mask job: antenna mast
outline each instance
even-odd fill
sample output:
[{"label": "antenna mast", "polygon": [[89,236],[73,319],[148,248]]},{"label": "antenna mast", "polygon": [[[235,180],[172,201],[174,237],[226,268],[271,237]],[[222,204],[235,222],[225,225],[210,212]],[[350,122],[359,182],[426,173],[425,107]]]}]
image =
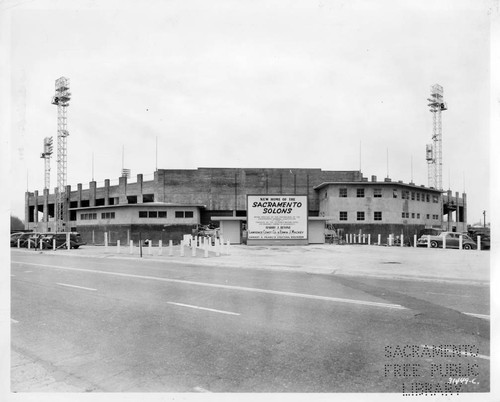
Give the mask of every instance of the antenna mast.
[{"label": "antenna mast", "polygon": [[427,99],[430,112],[433,113],[433,137],[432,135],[433,144],[426,144],[426,159],[428,163],[428,185],[442,191],[442,128],[441,111],[447,110],[447,106],[444,101],[443,92],[443,87],[437,83],[431,87],[431,93],[430,98]]},{"label": "antenna mast", "polygon": [[55,81],[55,94],[51,103],[58,106],[58,114],[57,121],[58,125],[57,136],[57,184],[58,190],[56,199],[55,212],[56,232],[64,231],[64,209],[65,191],[67,175],[67,137],[69,133],[67,129],[67,111],[66,109],[69,105],[69,101],[71,97],[69,90],[69,78],[61,77]]}]

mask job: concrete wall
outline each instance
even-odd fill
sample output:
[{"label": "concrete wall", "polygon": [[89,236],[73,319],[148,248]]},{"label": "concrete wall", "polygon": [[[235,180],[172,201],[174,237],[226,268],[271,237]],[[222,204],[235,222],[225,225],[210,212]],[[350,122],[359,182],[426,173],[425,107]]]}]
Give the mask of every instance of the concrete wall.
[{"label": "concrete wall", "polygon": [[[419,225],[432,227],[441,225],[441,203],[439,197],[437,202],[433,202],[433,196],[439,196],[439,193],[426,191],[424,188],[403,186],[398,183],[392,183],[388,185],[380,183],[365,183],[355,184],[330,184],[320,189],[319,194],[321,214],[334,218],[328,223],[339,224],[358,224],[362,225],[371,224],[375,225],[402,224]],[[425,198],[428,193],[430,202],[419,200],[412,200],[411,192],[420,193],[420,199]],[[357,211],[365,212],[365,221],[357,221]],[[347,197],[339,197],[339,188],[347,188]],[[340,221],[340,211],[347,211],[347,221]],[[410,199],[401,199],[402,191],[410,191]],[[365,196],[360,198],[356,196],[358,188],[363,188]],[[374,219],[374,212],[382,212],[382,220],[380,221]],[[382,198],[374,197],[374,188],[381,190]],[[409,218],[403,218],[402,212],[409,213]],[[433,215],[437,215],[439,219],[432,219]],[[394,199],[394,191],[397,197]],[[420,218],[416,217],[420,214]]]}]

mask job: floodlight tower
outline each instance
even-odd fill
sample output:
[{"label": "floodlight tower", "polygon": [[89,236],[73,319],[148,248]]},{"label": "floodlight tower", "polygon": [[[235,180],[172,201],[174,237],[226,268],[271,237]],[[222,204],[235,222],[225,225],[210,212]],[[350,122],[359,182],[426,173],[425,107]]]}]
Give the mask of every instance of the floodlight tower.
[{"label": "floodlight tower", "polygon": [[42,154],[41,152],[41,158],[43,158],[45,162],[45,174],[44,189],[49,189],[50,187],[50,159],[53,152],[53,138],[51,137],[45,137],[44,140],[44,150]]},{"label": "floodlight tower", "polygon": [[55,213],[56,231],[62,231],[63,229],[64,215],[63,217],[64,210],[63,206],[65,197],[64,196],[67,174],[67,137],[69,133],[67,130],[67,109],[71,95],[69,91],[69,78],[61,77],[55,81],[55,94],[52,100],[52,104],[57,105],[58,109],[58,115],[57,120],[58,124],[57,135],[57,182],[58,190],[56,200]]},{"label": "floodlight tower", "polygon": [[432,137],[433,143],[426,146],[426,159],[428,163],[428,185],[442,191],[442,131],[441,112],[448,109],[444,101],[443,92],[443,87],[437,83],[431,87],[431,93],[430,98],[427,99],[429,103],[430,111],[433,115],[433,135]]}]

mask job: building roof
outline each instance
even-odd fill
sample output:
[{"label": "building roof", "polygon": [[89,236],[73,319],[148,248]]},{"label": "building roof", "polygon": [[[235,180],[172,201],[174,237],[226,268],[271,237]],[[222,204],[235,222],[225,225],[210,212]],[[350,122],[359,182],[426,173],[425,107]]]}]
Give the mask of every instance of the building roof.
[{"label": "building roof", "polygon": [[198,204],[187,204],[175,203],[153,202],[148,202],[146,203],[124,204],[109,205],[95,206],[84,207],[68,208],[71,210],[79,210],[100,209],[113,208],[136,207],[142,207],[140,208],[147,207],[191,207],[206,208],[206,205]]},{"label": "building roof", "polygon": [[368,186],[397,186],[404,187],[409,189],[418,190],[423,190],[438,193],[443,193],[443,191],[421,185],[422,186],[418,186],[414,184],[409,184],[398,181],[397,182],[393,181],[375,181],[377,182],[369,181],[357,181],[355,182],[324,182],[314,187],[314,190],[318,190],[329,185],[345,185]]}]

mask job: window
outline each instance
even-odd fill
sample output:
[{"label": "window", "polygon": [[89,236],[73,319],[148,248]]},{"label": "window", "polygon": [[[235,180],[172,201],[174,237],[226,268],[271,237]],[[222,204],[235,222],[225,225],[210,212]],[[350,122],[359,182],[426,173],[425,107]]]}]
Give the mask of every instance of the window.
[{"label": "window", "polygon": [[137,196],[127,196],[127,200],[128,204],[137,204]]},{"label": "window", "polygon": [[360,221],[365,220],[365,215],[364,211],[358,211],[357,214],[357,220]]},{"label": "window", "polygon": [[410,217],[409,212],[406,212],[405,215],[406,218],[409,218]]},{"label": "window", "polygon": [[405,218],[406,216],[405,212],[402,212],[402,218]]},{"label": "window", "polygon": [[426,202],[430,202],[430,195],[428,194],[426,194]]},{"label": "window", "polygon": [[364,188],[358,188],[357,191],[357,198],[363,198],[364,196]]},{"label": "window", "polygon": [[139,211],[139,218],[147,218],[147,211]]},{"label": "window", "polygon": [[175,211],[175,218],[184,218],[184,211]]},{"label": "window", "polygon": [[154,194],[143,194],[143,203],[155,202],[154,201]]},{"label": "window", "polygon": [[185,211],[185,218],[193,218],[194,216],[194,215],[193,211]]},{"label": "window", "polygon": [[339,214],[339,220],[343,221],[347,221],[348,214],[347,216],[347,211],[340,211]]},{"label": "window", "polygon": [[420,219],[420,213],[417,213],[417,219]]},{"label": "window", "polygon": [[411,200],[415,200],[415,192],[411,192]]},{"label": "window", "polygon": [[374,198],[381,198],[382,196],[382,189],[378,188],[375,188],[374,191]]},{"label": "window", "polygon": [[430,219],[430,214],[427,214],[426,217],[426,219]]},{"label": "window", "polygon": [[347,196],[347,188],[339,188],[339,197],[346,198]]},{"label": "window", "polygon": [[106,213],[101,213],[101,219],[114,219],[115,217],[115,212],[104,212]]},{"label": "window", "polygon": [[412,213],[411,216],[412,219],[416,218],[415,217],[415,213]]},{"label": "window", "polygon": [[158,218],[166,218],[167,216],[167,211],[158,211]]},{"label": "window", "polygon": [[83,213],[81,214],[80,215],[80,219],[83,220],[93,220],[97,219],[97,213]]},{"label": "window", "polygon": [[438,196],[437,195],[433,195],[433,203],[438,203]]},{"label": "window", "polygon": [[409,191],[405,190],[403,190],[402,193],[402,199],[409,199]]},{"label": "window", "polygon": [[148,217],[151,218],[157,218],[158,216],[158,212],[156,211],[148,211]]},{"label": "window", "polygon": [[397,189],[393,189],[393,198],[398,198],[398,194]]},{"label": "window", "polygon": [[382,219],[382,212],[380,211],[375,211],[374,214],[374,220],[377,221],[381,221]]},{"label": "window", "polygon": [[419,201],[420,201],[420,193],[416,193],[416,200]]}]

